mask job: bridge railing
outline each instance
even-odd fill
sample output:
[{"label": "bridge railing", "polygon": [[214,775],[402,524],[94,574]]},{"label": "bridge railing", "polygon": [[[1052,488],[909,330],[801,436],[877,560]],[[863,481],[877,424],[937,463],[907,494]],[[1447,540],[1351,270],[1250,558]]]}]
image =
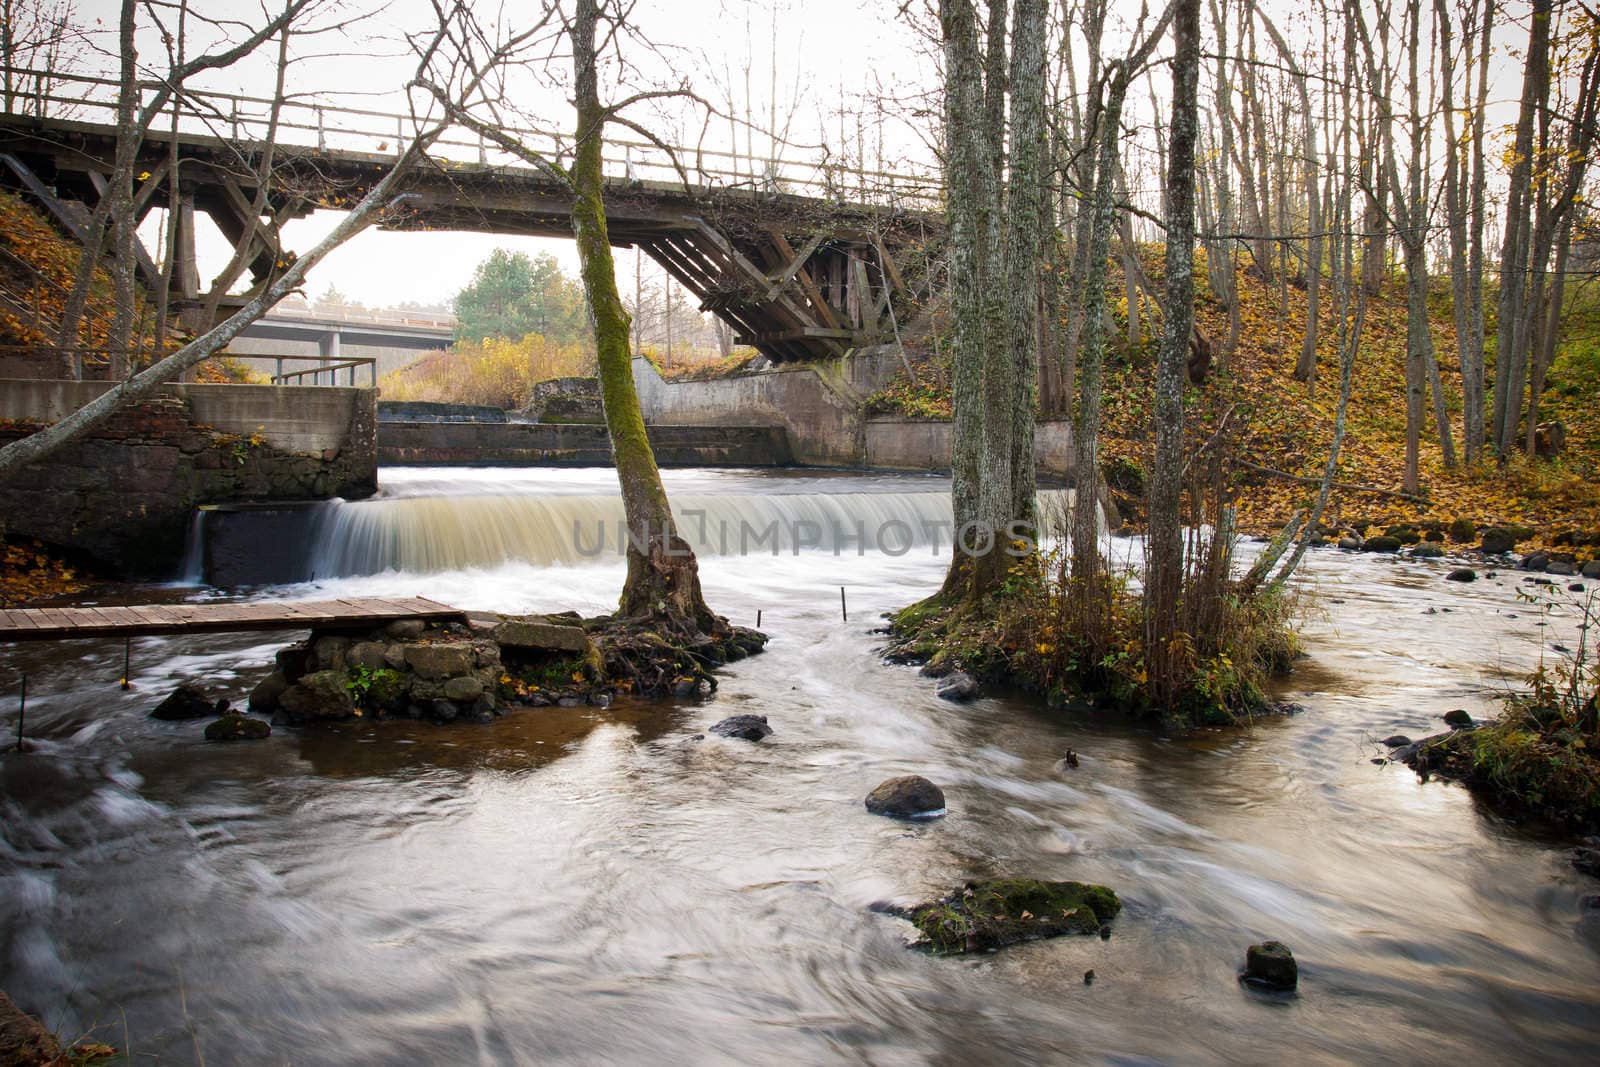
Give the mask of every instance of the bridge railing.
[{"label": "bridge railing", "polygon": [[[365,375],[374,387],[377,382],[377,360],[373,357],[328,357],[305,355],[279,355],[233,354],[231,358],[257,360],[271,359],[275,361],[275,371],[271,378],[271,385],[315,386],[322,385],[334,386],[339,384],[337,378],[340,371],[346,372],[348,386],[355,386],[358,369],[365,368]],[[312,362],[317,365],[301,370],[285,371],[284,361]],[[322,379],[323,374],[328,377],[325,383]]]},{"label": "bridge railing", "polygon": [[310,322],[350,325],[392,326],[447,330],[454,330],[458,322],[453,316],[380,309],[349,308],[341,307],[335,310],[325,311],[314,308],[288,308],[279,303],[266,316],[275,319],[298,319]]},{"label": "bridge railing", "polygon": [[[897,171],[864,168],[839,157],[807,160],[787,158],[753,159],[739,152],[698,146],[668,148],[643,140],[609,138],[605,163],[608,177],[700,187],[745,189],[760,193],[787,193],[868,205],[924,209],[936,207],[942,192],[942,181],[935,167],[908,165]],[[368,153],[379,156],[401,153],[421,119],[408,115],[323,102],[288,99],[277,104],[277,143],[287,146]],[[178,132],[234,142],[263,142],[272,130],[274,101],[261,97],[185,88],[175,95]],[[0,71],[47,87],[26,99],[28,113],[112,125],[115,121],[118,82],[108,78],[0,66]],[[454,126],[436,141],[429,154],[441,160],[525,169],[528,164],[471,131]],[[572,135],[555,128],[506,127],[504,131],[550,159],[571,161]],[[158,120],[155,137],[171,130],[171,119]]]}]

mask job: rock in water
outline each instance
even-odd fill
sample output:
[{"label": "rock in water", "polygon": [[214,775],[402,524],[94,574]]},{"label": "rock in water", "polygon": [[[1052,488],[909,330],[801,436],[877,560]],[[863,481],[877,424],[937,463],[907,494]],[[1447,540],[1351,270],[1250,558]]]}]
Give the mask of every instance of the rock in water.
[{"label": "rock in water", "polygon": [[249,716],[236,712],[230,712],[208,724],[205,730],[205,738],[209,741],[229,741],[266,738],[271,732],[271,726],[266,720]]},{"label": "rock in water", "polygon": [[215,706],[198,687],[188,683],[182,683],[150,713],[153,718],[169,721],[182,721],[205,717],[214,714]]},{"label": "rock in water", "polygon": [[1589,848],[1578,848],[1573,850],[1571,857],[1572,866],[1580,872],[1600,878],[1600,850]]},{"label": "rock in water", "polygon": [[1410,553],[1411,557],[1416,559],[1431,558],[1440,558],[1445,554],[1442,548],[1431,542],[1415,545]]},{"label": "rock in water", "polygon": [[737,715],[722,720],[710,727],[710,732],[722,737],[743,739],[749,741],[758,742],[773,733],[765,716],[747,715]]},{"label": "rock in water", "polygon": [[1463,567],[1451,570],[1446,576],[1446,580],[1465,583],[1474,581],[1478,578],[1476,571],[1470,568]]},{"label": "rock in water", "polygon": [[1600,579],[1600,560],[1593,560],[1583,564],[1580,572],[1582,577],[1590,579]]},{"label": "rock in water", "polygon": [[913,946],[943,953],[987,951],[1015,943],[1068,934],[1094,935],[1119,914],[1121,904],[1115,892],[1104,886],[1075,882],[1057,882],[1028,879],[1000,879],[973,883],[938,900],[912,908],[905,916],[917,927],[920,936]]},{"label": "rock in water", "polygon": [[1483,532],[1481,550],[1487,555],[1498,555],[1510,552],[1515,546],[1518,540],[1507,531],[1496,527]]},{"label": "rock in water", "polygon": [[1410,738],[1404,735],[1395,734],[1382,740],[1382,744],[1390,748],[1399,748],[1407,746],[1412,743]]},{"label": "rock in water", "polygon": [[6,994],[0,991],[0,1062],[10,1067],[38,1067],[67,1062],[58,1039],[37,1020],[17,1007]]},{"label": "rock in water", "polygon": [[941,789],[926,778],[914,775],[897,777],[883,782],[870,793],[865,800],[866,810],[872,814],[906,818],[932,818],[944,815],[946,808],[946,801]]},{"label": "rock in water", "polygon": [[1297,987],[1298,975],[1297,965],[1288,947],[1277,941],[1268,941],[1248,947],[1246,967],[1240,979],[1253,986],[1270,990],[1293,990]]},{"label": "rock in water", "polygon": [[936,695],[943,699],[959,702],[970,700],[978,696],[979,688],[977,681],[964,671],[957,671],[943,677],[936,683],[935,690]]},{"label": "rock in water", "polygon": [[1472,726],[1474,721],[1468,712],[1463,709],[1453,709],[1443,716],[1444,722],[1454,729],[1458,729]]}]

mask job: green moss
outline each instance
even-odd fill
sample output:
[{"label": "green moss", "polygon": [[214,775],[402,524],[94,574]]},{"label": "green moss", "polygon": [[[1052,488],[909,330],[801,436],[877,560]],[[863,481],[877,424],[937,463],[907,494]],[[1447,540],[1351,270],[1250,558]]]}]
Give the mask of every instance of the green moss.
[{"label": "green moss", "polygon": [[908,916],[921,935],[915,945],[943,954],[990,950],[1023,941],[1072,934],[1095,934],[1118,914],[1122,906],[1115,892],[1104,886],[1075,882],[1059,882],[1030,879],[1002,879],[971,883],[941,899],[912,909]]}]

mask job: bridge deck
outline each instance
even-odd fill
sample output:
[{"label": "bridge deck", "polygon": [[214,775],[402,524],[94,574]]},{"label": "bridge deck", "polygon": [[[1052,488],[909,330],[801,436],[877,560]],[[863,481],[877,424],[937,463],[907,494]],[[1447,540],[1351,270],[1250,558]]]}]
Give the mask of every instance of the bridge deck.
[{"label": "bridge deck", "polygon": [[151,635],[281,630],[317,627],[357,627],[410,619],[440,620],[465,619],[464,612],[425,598],[362,598],[307,602],[260,601],[244,603],[185,604],[114,607],[84,607],[0,609],[0,642],[80,638],[112,638]]}]

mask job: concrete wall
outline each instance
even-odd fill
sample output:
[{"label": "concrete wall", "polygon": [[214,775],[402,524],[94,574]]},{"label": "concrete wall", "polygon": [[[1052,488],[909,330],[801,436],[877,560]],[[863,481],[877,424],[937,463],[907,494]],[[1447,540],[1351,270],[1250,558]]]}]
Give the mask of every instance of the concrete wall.
[{"label": "concrete wall", "polygon": [[[7,531],[81,549],[127,574],[170,577],[179,565],[192,512],[202,504],[363,497],[376,491],[377,445],[375,395],[373,390],[189,384],[166,386],[142,403],[124,409],[83,439],[0,483],[0,509]],[[110,388],[108,383],[41,380],[0,380],[0,444],[25,436],[42,425],[59,419]]]},{"label": "concrete wall", "polygon": [[[918,420],[879,416],[865,420],[865,465],[877,468],[909,470],[948,470],[950,466],[952,427],[951,422]],[[1036,424],[1035,457],[1039,473],[1066,478],[1073,469],[1071,427],[1067,421],[1047,421]]]},{"label": "concrete wall", "polygon": [[866,461],[861,406],[866,397],[883,388],[901,367],[898,350],[889,345],[861,351],[834,363],[818,365],[780,365],[764,370],[707,381],[665,381],[647,360],[634,359],[634,376],[646,422],[653,425],[759,425],[785,428],[796,463],[820,465],[860,466]]},{"label": "concrete wall", "polygon": [[[650,425],[764,425],[784,428],[797,463],[828,466],[861,466],[911,470],[949,470],[951,426],[946,422],[863,416],[864,399],[887,386],[904,366],[897,346],[864,349],[832,364],[784,366],[707,381],[666,381],[645,359],[634,360],[634,376],[646,420]],[[1035,445],[1040,473],[1068,478],[1072,469],[1071,427],[1066,422],[1039,423]]]},{"label": "concrete wall", "polygon": [[[605,426],[568,424],[435,422],[411,423],[383,421],[378,428],[378,457],[384,465],[537,465],[610,466],[613,459]],[[781,426],[652,426],[647,431],[660,466],[782,466],[796,462]]]}]

